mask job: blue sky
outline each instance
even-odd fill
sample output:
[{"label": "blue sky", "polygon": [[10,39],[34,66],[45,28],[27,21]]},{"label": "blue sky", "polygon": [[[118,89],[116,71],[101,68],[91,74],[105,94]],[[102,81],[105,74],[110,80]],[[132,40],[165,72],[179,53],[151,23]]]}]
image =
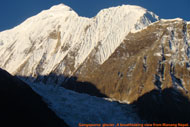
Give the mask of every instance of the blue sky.
[{"label": "blue sky", "polygon": [[80,16],[91,17],[95,16],[101,9],[124,4],[138,5],[148,9],[148,10],[152,11],[158,15],[162,18],[169,19],[179,17],[184,19],[190,21],[190,0],[1,0],[0,3],[0,31],[6,30],[18,25],[26,19],[36,14],[45,9],[47,9],[54,5],[61,3],[63,3],[69,6],[75,10]]}]

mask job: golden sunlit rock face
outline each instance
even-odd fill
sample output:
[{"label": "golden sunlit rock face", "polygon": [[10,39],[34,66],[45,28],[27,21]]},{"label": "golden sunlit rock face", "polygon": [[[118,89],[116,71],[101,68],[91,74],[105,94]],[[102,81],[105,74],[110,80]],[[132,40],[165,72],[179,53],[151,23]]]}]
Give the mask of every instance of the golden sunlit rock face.
[{"label": "golden sunlit rock face", "polygon": [[187,96],[189,96],[190,84],[190,66],[189,62],[190,58],[190,25],[188,25],[182,20],[177,19],[175,20],[161,20],[149,26],[143,30],[135,33],[128,34],[123,42],[115,51],[109,58],[106,62],[101,65],[96,64],[93,60],[93,53],[91,53],[91,59],[86,60],[82,66],[75,72],[75,76],[79,78],[77,79],[80,81],[90,82],[96,86],[99,91],[109,97],[119,100],[123,101],[127,101],[131,103],[137,99],[137,98],[154,89],[157,89],[161,91],[166,88],[173,87],[183,92]]}]

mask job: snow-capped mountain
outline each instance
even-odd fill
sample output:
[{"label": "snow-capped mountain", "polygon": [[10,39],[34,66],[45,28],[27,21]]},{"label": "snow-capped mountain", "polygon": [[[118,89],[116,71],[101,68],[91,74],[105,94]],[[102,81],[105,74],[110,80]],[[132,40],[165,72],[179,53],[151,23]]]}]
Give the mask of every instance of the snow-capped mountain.
[{"label": "snow-capped mountain", "polygon": [[1,58],[0,63],[0,67],[5,69],[12,74],[16,75],[27,76],[35,77],[39,75],[48,75],[51,73],[56,71],[56,74],[63,74],[68,76],[72,76],[83,63],[88,59],[92,59],[95,63],[99,64],[103,64],[115,50],[123,41],[125,37],[129,32],[141,29],[147,26],[152,22],[156,21],[158,18],[154,13],[149,12],[145,9],[137,6],[125,5],[102,10],[95,17],[91,18],[87,18],[78,16],[72,9],[65,5],[61,4],[60,5],[54,6],[48,10],[43,11],[37,15],[32,17],[28,19],[18,26],[10,30],[5,31],[0,33],[0,54]]},{"label": "snow-capped mountain", "polygon": [[[156,89],[156,95],[163,102],[167,102],[164,90],[171,88],[177,90],[178,92],[171,92],[172,98],[175,93],[181,92],[186,96],[190,97],[190,40],[190,23],[178,18],[169,20],[159,19],[157,15],[139,6],[125,5],[101,10],[95,17],[91,18],[81,17],[68,6],[60,4],[42,12],[28,19],[18,26],[12,29],[0,32],[0,67],[6,70],[10,73],[19,77],[28,83],[39,94],[44,97],[50,108],[54,110],[58,116],[66,121],[70,126],[76,126],[77,122],[91,123],[96,122],[101,123],[106,122],[110,123],[123,122],[131,122],[138,123],[142,122],[133,112],[130,105],[125,104],[125,109],[116,102],[111,102],[104,99],[87,95],[82,93],[109,98],[128,103],[132,103],[148,93]],[[144,101],[135,103],[141,106]],[[112,119],[109,115],[113,115]]]},{"label": "snow-capped mountain", "polygon": [[[19,76],[31,82],[50,84],[62,85],[66,88],[81,92],[86,92],[93,95],[97,95],[97,92],[93,93],[95,89],[101,93],[108,97],[115,98],[123,101],[132,102],[140,96],[149,91],[156,88],[161,89],[171,86],[183,89],[188,95],[189,85],[188,77],[190,56],[189,37],[189,23],[181,19],[163,20],[158,20],[158,16],[139,6],[126,5],[105,9],[99,12],[95,17],[91,18],[80,17],[68,6],[60,4],[42,12],[28,19],[18,26],[10,30],[4,31],[0,33],[0,67],[15,75]],[[86,85],[75,85],[79,81],[83,82]],[[175,68],[179,68],[177,72]]]}]

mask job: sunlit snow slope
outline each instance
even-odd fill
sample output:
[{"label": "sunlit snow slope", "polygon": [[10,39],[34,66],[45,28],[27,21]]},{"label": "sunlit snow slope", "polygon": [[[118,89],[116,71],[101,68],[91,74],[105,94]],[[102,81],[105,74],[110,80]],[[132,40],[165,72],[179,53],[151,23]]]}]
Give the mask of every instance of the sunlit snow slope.
[{"label": "sunlit snow slope", "polygon": [[[86,59],[92,59],[95,63],[99,64],[103,64],[115,50],[123,41],[125,37],[129,32],[138,30],[143,28],[150,24],[158,19],[156,15],[150,12],[143,8],[137,6],[125,5],[102,10],[95,17],[91,18],[87,18],[78,16],[77,13],[67,6],[60,4],[61,5],[54,6],[48,10],[43,11],[37,15],[32,17],[28,19],[18,26],[10,30],[4,31],[0,33],[0,67],[6,70],[14,75],[36,77],[39,75],[48,75],[51,73],[55,73],[58,75],[64,75],[71,76],[82,64]],[[62,82],[60,80],[58,84]]]}]

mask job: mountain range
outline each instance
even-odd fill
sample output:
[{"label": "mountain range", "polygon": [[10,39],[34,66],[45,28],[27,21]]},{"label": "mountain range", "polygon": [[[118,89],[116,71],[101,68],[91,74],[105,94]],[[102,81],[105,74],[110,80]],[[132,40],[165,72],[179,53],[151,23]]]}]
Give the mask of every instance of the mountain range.
[{"label": "mountain range", "polygon": [[[186,110],[188,116],[189,110],[188,108],[189,104],[188,99],[190,95],[190,22],[184,20],[179,18],[173,19],[161,19],[155,14],[141,7],[132,5],[124,5],[101,10],[95,17],[91,18],[81,17],[69,7],[63,4],[52,6],[49,10],[45,10],[34,16],[29,18],[25,21],[12,29],[0,32],[0,68],[19,78],[26,83],[37,93],[42,96],[51,109],[70,126],[76,126],[80,122],[88,123],[99,122],[131,122],[135,123],[145,121],[152,122],[156,121],[161,122],[165,121],[161,117],[176,110],[172,118],[166,122],[177,121],[176,118],[186,118],[177,116],[177,114],[183,114]],[[148,100],[153,104],[158,103],[158,110],[165,109],[156,117],[157,112],[150,118],[144,117],[147,115],[142,115],[143,110],[149,112],[145,108],[148,104]],[[114,117],[107,121],[108,115],[100,107],[110,106],[109,110],[114,114],[119,114],[124,118]],[[87,107],[92,116],[85,114],[79,112],[83,106]],[[163,103],[167,103],[168,107],[172,107],[172,104],[177,105],[172,110],[167,112],[168,108],[163,108]],[[98,111],[100,119],[95,119],[95,113],[91,109]],[[69,108],[71,115],[69,116],[67,111],[60,106],[67,108],[70,106],[74,108]],[[176,109],[185,106],[185,111]],[[133,105],[137,106],[139,110],[135,111]],[[184,122],[188,121],[188,119],[181,119],[180,121]],[[102,106],[95,107],[91,105],[97,104]],[[74,99],[79,99],[84,100],[80,102]],[[175,98],[174,101],[165,101]],[[99,114],[104,114],[105,119]],[[178,98],[185,101],[177,101]],[[128,116],[124,112],[129,112]],[[81,119],[82,116],[87,119]],[[118,108],[118,113],[115,112]],[[75,105],[82,105],[78,107]],[[145,95],[151,96],[150,98]]]}]

